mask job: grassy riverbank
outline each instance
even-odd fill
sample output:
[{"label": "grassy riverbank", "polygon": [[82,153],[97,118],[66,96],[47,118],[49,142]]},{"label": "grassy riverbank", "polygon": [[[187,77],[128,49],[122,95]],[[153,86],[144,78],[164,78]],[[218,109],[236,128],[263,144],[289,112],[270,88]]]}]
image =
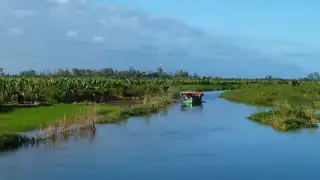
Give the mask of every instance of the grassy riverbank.
[{"label": "grassy riverbank", "polygon": [[[160,108],[172,103],[181,90],[200,90],[202,91],[215,90],[217,86],[211,85],[189,85],[185,86],[170,87],[166,92],[159,88],[157,93],[155,89],[147,94],[137,97],[139,100],[130,101],[126,100],[116,104],[110,103],[98,103],[94,102],[89,104],[62,104],[60,103],[49,106],[45,106],[24,108],[16,108],[0,113],[0,133],[24,132],[40,128],[40,126],[44,128],[54,123],[59,120],[67,118],[71,119],[75,116],[80,116],[90,111],[94,111],[97,114],[96,123],[107,123],[116,121],[127,118],[130,116],[135,116],[148,114],[156,111]],[[134,95],[142,93],[141,91],[146,90],[142,87],[141,90]],[[129,104],[133,102],[135,104]]]},{"label": "grassy riverbank", "polygon": [[320,119],[319,115],[317,115],[314,108],[310,106],[306,105],[304,105],[294,106],[289,104],[283,103],[284,104],[279,104],[278,108],[276,109],[264,112],[258,112],[250,115],[248,118],[255,121],[265,124],[270,125],[275,129],[282,131],[288,131],[297,129],[302,128],[318,128],[318,125],[316,124]]},{"label": "grassy riverbank", "polygon": [[316,123],[320,118],[315,112],[315,109],[320,107],[320,85],[313,83],[307,83],[296,86],[283,84],[263,85],[250,85],[245,88],[228,91],[223,92],[220,96],[231,101],[253,105],[271,106],[276,108],[266,112],[258,112],[251,115],[247,118],[261,123],[271,125],[275,129],[285,131],[301,128],[313,128],[318,127]]},{"label": "grassy riverbank", "polygon": [[57,105],[38,107],[22,108],[18,108],[9,112],[0,114],[0,132],[24,132],[32,130],[40,127],[41,126],[46,126],[51,123],[53,123],[59,119],[61,119],[69,115],[80,113],[80,109],[85,109],[90,107],[85,105],[75,104],[55,104]]},{"label": "grassy riverbank", "polygon": [[141,104],[136,104],[128,106],[121,106],[95,105],[96,110],[98,117],[96,121],[98,122],[96,123],[107,123],[116,122],[120,120],[125,119],[131,116],[140,116],[145,115],[156,112],[161,108],[163,108],[168,105],[173,103],[175,101],[174,100],[171,95],[166,96],[162,96],[152,97],[148,95],[146,95],[146,96]]},{"label": "grassy riverbank", "polygon": [[126,119],[131,116],[136,116],[147,115],[156,112],[160,109],[174,102],[173,98],[168,93],[167,96],[160,96],[152,97],[147,94],[142,103],[138,104],[92,104],[88,105],[84,104],[58,104],[51,106],[27,108],[20,108],[14,111],[9,112],[5,114],[0,114],[0,151],[19,147],[26,142],[31,142],[32,140],[16,132],[23,132],[39,128],[40,126],[49,133],[43,135],[48,135],[52,129],[64,127],[69,128],[73,125],[77,125],[79,127],[88,128],[92,127],[91,124],[88,124],[88,120],[93,120],[95,124],[111,123]]},{"label": "grassy riverbank", "polygon": [[[0,142],[2,148],[15,147],[28,140],[24,136],[15,133],[20,132],[24,132],[41,128],[47,130],[49,135],[54,128],[60,128],[66,126],[71,126],[74,124],[88,126],[88,119],[94,121],[94,123],[110,123],[119,121],[127,118],[131,116],[136,116],[145,115],[156,112],[161,108],[173,103],[178,96],[180,91],[188,90],[205,91],[228,89],[232,89],[236,86],[206,85],[185,85],[173,86],[166,88],[163,86],[145,86],[139,85],[126,90],[124,94],[117,94],[118,90],[114,89],[108,93],[117,96],[117,103],[115,104],[113,100],[105,102],[105,100],[98,102],[93,100],[89,103],[58,103],[45,106],[33,107],[15,107],[15,104],[4,106],[2,106],[0,116]],[[86,96],[76,96],[82,100],[91,101]]]},{"label": "grassy riverbank", "polygon": [[54,129],[67,127],[73,124],[90,127],[87,123],[92,120],[95,123],[110,123],[119,121],[127,118],[131,116],[136,116],[145,115],[156,112],[161,108],[173,103],[176,96],[183,90],[215,90],[214,86],[189,85],[189,86],[170,87],[165,91],[159,87],[157,93],[156,90],[150,91],[142,96],[138,96],[139,100],[135,100],[132,105],[132,101],[122,101],[119,103],[99,103],[93,102],[89,103],[63,104],[60,103],[49,106],[29,107],[15,107],[9,108],[12,106],[7,105],[6,108],[2,107],[2,113],[0,113],[0,150],[5,150],[18,147],[26,142],[30,142],[31,140],[16,132],[24,132],[41,128],[46,129],[46,136],[51,133]]},{"label": "grassy riverbank", "polygon": [[148,114],[146,113],[156,112],[160,108],[172,102],[172,98],[168,96],[169,97],[153,97],[149,100],[138,104],[131,105],[126,103],[120,104],[57,104],[50,106],[39,107],[25,108],[18,108],[12,111],[5,113],[0,114],[0,133],[26,132],[31,130],[48,127],[50,125],[55,123],[60,120],[67,120],[69,121],[75,117],[81,117],[86,115],[90,112],[95,112],[95,115],[90,115],[93,116],[97,115],[96,122],[94,123],[107,123],[116,121],[124,119],[130,116]]},{"label": "grassy riverbank", "polygon": [[25,132],[31,130],[39,129],[41,126],[45,133],[38,137],[41,139],[46,136],[51,136],[53,131],[60,128],[67,130],[74,125],[81,128],[91,128],[91,120],[96,124],[116,122],[127,118],[130,116],[138,116],[156,112],[161,108],[173,102],[173,100],[170,95],[162,97],[161,96],[151,97],[146,96],[142,103],[138,104],[89,104],[57,104],[50,106],[26,108],[19,108],[9,112],[0,114],[0,151],[3,150],[14,149],[19,147],[26,142],[31,142],[31,139],[28,138],[17,132]]}]

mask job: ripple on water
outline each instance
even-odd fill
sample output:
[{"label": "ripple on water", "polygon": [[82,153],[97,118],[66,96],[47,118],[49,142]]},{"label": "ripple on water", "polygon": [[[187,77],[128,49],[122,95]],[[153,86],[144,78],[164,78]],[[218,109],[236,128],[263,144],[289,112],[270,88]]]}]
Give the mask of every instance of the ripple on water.
[{"label": "ripple on water", "polygon": [[176,131],[166,131],[161,133],[160,132],[159,136],[162,137],[173,139],[181,139],[182,136],[180,135],[182,134]]}]

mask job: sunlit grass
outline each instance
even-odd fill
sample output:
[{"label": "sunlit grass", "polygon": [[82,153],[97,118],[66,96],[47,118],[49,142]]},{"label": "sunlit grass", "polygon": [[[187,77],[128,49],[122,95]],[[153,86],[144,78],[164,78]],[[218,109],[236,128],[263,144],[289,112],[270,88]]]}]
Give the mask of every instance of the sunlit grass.
[{"label": "sunlit grass", "polygon": [[249,119],[257,121],[261,123],[270,125],[274,128],[278,130],[285,131],[292,130],[300,128],[316,128],[317,126],[316,122],[320,119],[315,110],[320,104],[320,96],[319,85],[316,83],[310,83],[306,84],[302,84],[294,87],[290,85],[252,85],[242,89],[238,89],[230,91],[226,91],[219,96],[232,101],[254,105],[259,105],[276,107],[277,108],[266,112],[258,112],[253,114],[249,116]]},{"label": "sunlit grass", "polygon": [[10,112],[6,113],[0,113],[0,132],[23,132],[35,129],[41,126],[45,126],[58,120],[64,118],[64,116],[69,115],[80,113],[82,109],[90,108],[86,105],[76,104],[58,104],[53,106],[36,107],[30,108],[18,108]]},{"label": "sunlit grass", "polygon": [[302,84],[299,86],[294,87],[291,85],[282,84],[284,85],[273,84],[269,85],[251,85],[244,88],[228,91],[226,91],[220,94],[220,97],[233,101],[243,103],[254,105],[275,106],[278,101],[282,103],[286,101],[291,104],[314,104],[315,107],[320,107],[320,91],[319,89],[320,85],[316,83],[309,83],[307,84]]}]

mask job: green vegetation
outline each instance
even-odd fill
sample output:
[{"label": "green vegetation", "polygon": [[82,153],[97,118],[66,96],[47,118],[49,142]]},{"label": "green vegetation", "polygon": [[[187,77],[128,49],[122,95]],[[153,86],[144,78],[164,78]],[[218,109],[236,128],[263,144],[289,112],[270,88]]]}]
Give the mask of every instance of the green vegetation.
[{"label": "green vegetation", "polygon": [[89,108],[89,106],[77,104],[58,104],[53,106],[34,107],[26,108],[18,108],[14,110],[4,113],[0,113],[0,133],[7,132],[24,132],[38,128],[41,126],[45,127],[52,123],[56,122],[57,120],[62,119],[66,116],[69,116],[82,112],[79,110]]},{"label": "green vegetation", "polygon": [[31,70],[20,72],[18,75],[5,73],[2,68],[0,75],[0,104],[15,103],[23,104],[25,101],[32,102],[61,103],[68,103],[77,101],[108,102],[112,100],[116,100],[137,97],[141,97],[147,94],[158,94],[160,89],[165,92],[170,87],[177,87],[189,85],[203,86],[204,90],[212,90],[212,86],[209,89],[207,85],[214,86],[214,90],[222,90],[239,88],[251,84],[291,84],[298,81],[287,79],[278,79],[268,76],[263,79],[243,79],[211,77],[199,77],[197,74],[191,75],[187,72],[180,70],[174,73],[170,73],[164,72],[162,68],[157,68],[157,71],[146,72],[142,72],[133,68],[128,70],[120,71],[110,68],[106,68],[99,70],[81,69],[73,68],[72,70],[64,69],[59,69],[55,72],[38,72]]},{"label": "green vegetation", "polygon": [[[214,90],[237,89],[233,91],[227,91],[220,96],[228,99],[251,104],[271,105],[275,100],[284,99],[295,99],[299,102],[307,99],[299,97],[300,94],[306,91],[305,86],[314,86],[314,83],[309,83],[305,81],[298,83],[302,85],[295,85],[295,81],[287,80],[273,80],[267,79],[261,80],[243,80],[214,78],[184,77],[148,78],[144,77],[140,78],[129,78],[115,77],[111,78],[99,77],[59,77],[55,76],[41,77],[22,77],[4,76],[0,78],[2,86],[0,99],[2,103],[11,106],[17,104],[24,104],[41,103],[58,104],[51,107],[40,107],[28,109],[19,109],[14,111],[0,114],[0,132],[8,132],[25,131],[37,128],[41,125],[49,124],[66,115],[73,114],[79,112],[81,108],[88,108],[82,105],[72,105],[69,103],[80,102],[92,102],[100,104],[98,108],[101,116],[108,116],[98,122],[109,122],[124,118],[130,115],[139,114],[144,114],[143,111],[149,112],[153,112],[165,102],[169,102],[171,100],[162,101],[157,99],[156,103],[144,103],[127,108],[120,106],[111,106],[109,103],[120,100],[127,100],[138,99],[138,102],[145,101],[146,97],[152,97],[154,100],[157,97],[175,97],[183,90],[194,90],[201,91]],[[0,112],[5,110],[4,106],[0,106]]]},{"label": "green vegetation", "polygon": [[[110,68],[95,70],[75,69],[70,70],[60,70],[54,73],[37,73],[33,70],[22,72],[18,75],[10,75],[1,71],[0,78],[0,129],[2,146],[11,147],[10,140],[15,140],[21,143],[24,138],[17,134],[7,134],[15,132],[23,132],[43,127],[50,127],[54,128],[72,123],[89,120],[95,123],[112,123],[133,116],[146,115],[155,112],[173,102],[181,90],[211,91],[209,90],[234,90],[225,92],[220,96],[230,100],[257,105],[271,105],[288,100],[291,107],[296,107],[296,104],[310,104],[311,110],[317,103],[316,99],[320,102],[318,85],[309,79],[300,80],[276,79],[269,76],[263,79],[239,79],[212,77],[200,77],[184,71],[178,71],[174,74],[166,73],[159,67],[156,72],[140,72],[131,68],[127,71],[117,71]],[[273,125],[279,129],[293,129],[297,127],[313,127],[311,120],[301,115],[302,110],[295,108],[284,110],[254,114],[249,118]],[[284,123],[277,125],[278,120],[269,119],[285,119]],[[288,124],[288,119],[293,121]],[[40,106],[44,103],[48,106]]]},{"label": "green vegetation", "polygon": [[68,103],[78,101],[78,102],[83,101],[106,102],[112,100],[125,99],[129,97],[140,97],[146,94],[157,94],[161,92],[165,92],[170,86],[193,85],[213,85],[215,81],[210,80],[194,79],[116,79],[95,77],[93,78],[24,78],[5,77],[0,79],[3,89],[0,99],[2,103],[11,103],[13,102],[21,104],[25,101],[34,102],[63,103]]},{"label": "green vegetation", "polygon": [[166,92],[167,89],[172,86],[176,87],[187,85],[195,85],[199,86],[210,85],[214,86],[218,90],[239,88],[249,84],[288,84],[292,82],[288,80],[277,80],[273,81],[263,80],[240,80],[213,78],[191,78],[187,77],[175,78],[120,78],[90,77],[0,77],[0,82],[1,86],[0,93],[0,104],[11,103],[17,103],[21,104],[26,101],[31,102],[64,103],[68,103],[78,101],[83,101],[106,102],[112,100],[127,99],[125,98],[142,96],[145,94],[157,94],[160,90]]},{"label": "green vegetation", "polygon": [[[4,105],[0,106],[2,113],[0,113],[0,132],[23,132],[39,128],[40,126],[45,127],[57,121],[66,117],[72,118],[72,116],[89,111],[95,110],[99,116],[97,123],[103,123],[120,120],[129,116],[145,114],[156,111],[160,108],[168,104],[172,103],[174,97],[182,90],[192,89],[193,90],[211,90],[215,89],[215,85],[192,85],[172,87],[165,89],[163,87],[149,85],[149,86],[140,85],[130,89],[132,94],[127,97],[133,97],[137,96],[140,100],[130,100],[120,101],[120,104],[114,104],[106,102],[107,103],[94,103],[94,105],[80,104],[56,104],[44,106],[24,108],[25,107],[18,107],[14,104]],[[82,101],[90,101],[90,99],[85,99],[86,95]],[[33,95],[31,90],[29,95]],[[119,96],[120,100],[124,96]],[[29,93],[26,90],[24,94]],[[134,105],[130,105],[130,103],[134,103]],[[116,93],[116,89],[115,91],[111,93]]]},{"label": "green vegetation", "polygon": [[320,84],[316,83],[305,83],[298,86],[286,85],[279,85],[275,84],[271,85],[250,85],[243,88],[230,91],[226,91],[221,94],[220,93],[220,97],[233,101],[243,103],[254,105],[276,106],[278,104],[283,102],[287,102],[290,104],[298,105],[301,104],[312,104],[317,105],[317,102],[320,101]]},{"label": "green vegetation", "polygon": [[101,116],[97,119],[98,124],[99,123],[105,123],[116,122],[122,119],[126,119],[130,116],[140,116],[145,115],[156,112],[161,108],[165,107],[173,102],[172,95],[173,94],[168,94],[168,96],[162,96],[152,97],[148,95],[145,96],[143,102],[140,104],[136,104],[129,106],[111,106],[99,105],[94,108],[97,108],[97,114]]},{"label": "green vegetation", "polygon": [[21,147],[23,144],[31,141],[32,140],[27,137],[17,133],[1,133],[0,136],[0,151],[3,151],[11,149],[15,149]]},{"label": "green vegetation", "polygon": [[258,112],[253,114],[249,116],[249,119],[257,121],[266,124],[270,125],[274,128],[281,131],[286,131],[293,130],[301,128],[317,128],[318,126],[315,122],[319,121],[320,117],[316,114],[314,108],[307,105],[303,105],[299,106],[296,107],[289,104],[283,103],[284,104],[279,104],[279,108],[274,110],[272,110],[265,112]]},{"label": "green vegetation", "polygon": [[311,128],[317,127],[316,122],[320,121],[319,120],[319,116],[315,113],[315,108],[319,107],[320,95],[320,84],[315,82],[311,83],[306,83],[299,85],[295,86],[282,84],[283,85],[250,85],[244,88],[230,91],[226,91],[219,96],[221,97],[236,102],[249,104],[254,105],[258,105],[271,106],[276,108],[266,112],[261,112],[255,113],[249,116],[249,119],[273,126],[277,130],[285,131],[292,130],[300,128]]},{"label": "green vegetation", "polygon": [[[60,104],[56,104],[51,106],[20,108],[0,114],[0,150],[12,149],[20,147],[23,144],[32,140],[14,132],[23,132],[41,127],[48,132],[42,135],[47,136],[55,129],[60,128],[68,128],[69,125],[76,124],[81,126],[87,126],[88,120],[92,119],[94,123],[110,123],[125,119],[131,116],[135,116],[146,115],[150,113],[156,112],[161,108],[173,102],[172,94],[167,93],[166,96],[155,96],[145,95],[142,102],[138,104]],[[41,136],[39,140],[42,140]]]},{"label": "green vegetation", "polygon": [[227,85],[219,84],[211,84],[207,85],[200,84],[196,85],[178,85],[175,87],[179,90],[177,91],[184,90],[188,90],[201,91],[205,91],[226,90],[237,89],[242,87],[241,84],[225,84]]}]

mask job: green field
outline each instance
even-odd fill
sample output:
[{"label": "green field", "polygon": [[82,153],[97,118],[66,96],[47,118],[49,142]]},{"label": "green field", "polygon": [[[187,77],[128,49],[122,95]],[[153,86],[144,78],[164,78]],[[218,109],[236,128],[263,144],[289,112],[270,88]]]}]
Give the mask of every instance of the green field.
[{"label": "green field", "polygon": [[315,103],[316,105],[319,100],[320,102],[320,84],[316,83],[306,83],[298,86],[274,84],[270,85],[251,85],[243,88],[230,91],[226,91],[219,96],[232,101],[256,105],[262,105],[273,106],[279,103],[287,101],[291,104],[310,104]]},{"label": "green field", "polygon": [[243,88],[230,91],[226,91],[219,96],[231,101],[253,105],[259,105],[276,107],[274,109],[266,112],[258,112],[251,115],[247,118],[269,125],[278,130],[285,131],[301,128],[313,128],[317,127],[316,121],[317,123],[320,118],[316,113],[316,108],[319,108],[320,96],[320,84],[315,82],[313,83],[306,83],[295,86],[283,84],[281,85],[277,84],[269,85],[250,85]]},{"label": "green field", "polygon": [[[95,101],[95,105],[75,104],[70,103],[66,104],[60,103],[55,103],[49,106],[45,106],[24,108],[17,108],[8,112],[1,110],[5,112],[0,113],[0,133],[15,132],[24,132],[40,128],[40,126],[45,127],[65,118],[71,118],[76,115],[80,115],[88,111],[95,111],[98,115],[97,123],[105,123],[117,121],[131,116],[147,114],[155,111],[165,105],[172,103],[173,98],[177,97],[180,91],[185,90],[192,90],[203,91],[214,90],[217,88],[221,88],[214,85],[186,85],[172,86],[165,90],[159,85],[136,85],[129,88],[127,92],[129,95],[126,96],[118,94],[116,104],[114,99],[112,99],[108,102],[100,103],[99,99]],[[93,101],[87,96],[80,96],[79,94],[78,98],[81,97],[80,101]],[[141,100],[127,100],[128,97],[136,97]],[[29,94],[28,97],[40,97],[33,94]],[[13,97],[4,99],[13,99],[13,103],[18,103]],[[117,90],[113,88],[113,94],[116,95]],[[41,101],[44,103],[48,103],[48,101]],[[26,91],[24,94],[31,93]],[[75,97],[78,94],[74,93]],[[28,84],[24,85],[28,87]],[[40,87],[43,87],[39,84]]]},{"label": "green field", "polygon": [[5,113],[0,113],[0,132],[23,132],[27,131],[32,130],[41,126],[45,127],[46,126],[51,123],[53,123],[58,120],[64,118],[64,116],[69,115],[69,116],[82,112],[79,110],[88,108],[90,107],[85,105],[65,104],[57,104],[52,106],[37,107],[27,108],[18,108],[12,111]]},{"label": "green field", "polygon": [[[19,108],[13,111],[0,113],[0,132],[22,132],[39,128],[40,125],[45,126],[67,116],[79,113],[85,109],[90,110],[91,106],[72,104],[74,102],[82,102],[87,101],[96,103],[95,110],[105,117],[96,121],[103,122],[109,122],[118,120],[131,115],[137,115],[155,111],[157,107],[167,103],[162,102],[161,98],[164,97],[176,98],[180,91],[187,90],[207,91],[214,90],[230,90],[221,94],[221,97],[233,101],[255,105],[264,105],[275,106],[285,103],[289,104],[294,109],[298,109],[302,104],[312,109],[320,102],[319,87],[317,83],[313,83],[302,81],[298,85],[294,86],[291,80],[264,80],[208,78],[114,78],[92,77],[0,77],[0,81],[3,85],[0,100],[2,104],[25,104],[37,102],[51,104],[53,106],[32,108]],[[110,103],[117,101],[126,102],[133,98],[141,104],[129,108],[124,108],[124,105],[111,105]],[[250,119],[260,119],[260,116],[255,116]],[[155,103],[148,99],[157,99]]]}]

